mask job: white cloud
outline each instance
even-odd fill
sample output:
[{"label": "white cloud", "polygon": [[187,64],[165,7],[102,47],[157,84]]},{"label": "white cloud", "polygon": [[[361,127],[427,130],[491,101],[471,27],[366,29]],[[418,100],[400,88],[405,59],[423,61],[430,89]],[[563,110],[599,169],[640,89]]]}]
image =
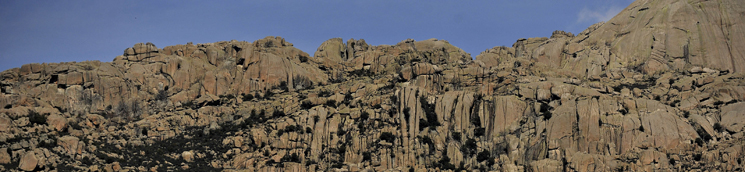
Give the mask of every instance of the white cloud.
[{"label": "white cloud", "polygon": [[604,7],[597,9],[593,10],[586,7],[581,10],[578,14],[578,17],[577,22],[596,22],[607,21],[609,20],[623,10],[623,8],[619,6],[611,6],[609,7]]}]

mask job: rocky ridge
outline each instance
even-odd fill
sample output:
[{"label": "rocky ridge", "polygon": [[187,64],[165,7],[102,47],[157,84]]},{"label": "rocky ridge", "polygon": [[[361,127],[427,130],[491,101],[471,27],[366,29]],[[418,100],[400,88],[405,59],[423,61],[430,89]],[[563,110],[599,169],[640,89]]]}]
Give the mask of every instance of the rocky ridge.
[{"label": "rocky ridge", "polygon": [[743,2],[731,0],[709,1],[638,0],[608,22],[595,24],[578,35],[557,30],[548,38],[519,39],[512,47],[493,47],[474,57],[446,41],[434,39],[419,41],[408,39],[393,45],[369,45],[362,40],[336,38],[325,41],[312,56],[295,48],[281,37],[267,37],[253,42],[231,41],[158,47],[150,43],[138,43],[110,62],[91,61],[64,63],[30,64],[0,72],[0,171],[360,171],[617,171],[742,171],[745,143],[745,67],[743,49],[745,10]]}]

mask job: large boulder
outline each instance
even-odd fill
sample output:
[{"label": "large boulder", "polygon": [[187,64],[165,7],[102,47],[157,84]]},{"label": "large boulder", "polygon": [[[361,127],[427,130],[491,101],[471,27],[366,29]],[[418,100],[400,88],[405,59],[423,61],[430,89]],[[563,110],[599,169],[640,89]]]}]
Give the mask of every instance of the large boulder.
[{"label": "large boulder", "polygon": [[745,72],[745,50],[736,47],[745,46],[745,40],[736,38],[745,37],[745,30],[740,29],[745,23],[745,8],[735,0],[715,1],[693,1],[671,0],[658,1],[640,0],[633,3],[609,21],[595,24],[577,35],[561,31],[555,31],[550,38],[538,38],[520,39],[511,48],[503,47],[496,47],[481,53],[476,59],[491,67],[507,62],[511,64],[510,58],[530,58],[535,70],[545,74],[549,71],[560,71],[558,74],[583,77],[595,77],[603,74],[603,71],[620,69],[633,70],[647,74],[654,74],[671,70],[687,70],[691,66],[700,66],[714,70],[741,73]]},{"label": "large boulder", "polygon": [[38,160],[34,152],[33,151],[29,151],[20,159],[19,166],[18,166],[21,170],[28,171],[32,171],[36,168],[38,161]]},{"label": "large boulder", "polygon": [[741,15],[745,10],[742,3],[738,3],[736,0],[714,1],[689,1],[675,0],[653,1],[641,0],[633,3],[613,18],[586,36],[572,40],[586,46],[592,46],[597,43],[607,42],[612,47],[610,51],[616,64],[625,65],[645,65],[648,73],[659,71],[674,66],[668,62],[677,59],[683,59],[693,65],[698,65],[721,70],[727,70],[740,73],[745,71],[745,51],[734,47],[745,47],[745,40],[735,38],[745,37],[745,30],[740,29],[745,23],[745,16]]},{"label": "large boulder", "polygon": [[57,114],[52,114],[54,115],[49,115],[47,118],[47,123],[51,126],[58,131],[63,131],[61,130],[66,129],[68,121],[67,120],[67,119],[62,116]]},{"label": "large boulder", "polygon": [[61,146],[63,148],[64,152],[65,155],[73,157],[76,155],[81,153],[83,149],[83,147],[79,146],[82,144],[77,137],[69,136],[64,136],[60,138],[59,138],[57,142],[57,144]]},{"label": "large boulder", "polygon": [[128,48],[124,51],[124,55],[128,61],[141,61],[148,58],[152,58],[160,55],[159,52],[160,50],[153,44],[149,42],[147,43],[138,43],[133,46],[134,47]]},{"label": "large boulder", "polygon": [[13,120],[5,115],[1,115],[0,118],[0,131],[7,132],[5,131],[9,131],[13,123],[12,124]]},{"label": "large boulder", "polygon": [[721,126],[730,131],[737,132],[741,132],[745,130],[745,102],[740,102],[722,107],[721,112]]},{"label": "large boulder", "polygon": [[12,158],[11,159],[11,154],[9,154],[7,150],[9,148],[0,148],[0,164],[6,164],[10,163]]}]

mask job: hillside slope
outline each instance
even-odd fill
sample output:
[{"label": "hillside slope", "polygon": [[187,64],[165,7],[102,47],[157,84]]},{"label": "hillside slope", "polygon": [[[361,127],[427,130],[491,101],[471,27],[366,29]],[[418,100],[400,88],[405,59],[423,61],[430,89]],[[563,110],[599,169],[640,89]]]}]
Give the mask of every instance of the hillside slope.
[{"label": "hillside slope", "polygon": [[158,47],[150,43],[138,43],[110,62],[95,61],[23,65],[0,73],[0,171],[333,171],[438,171],[478,170],[483,171],[693,171],[699,170],[743,171],[745,151],[745,60],[745,26],[745,2],[733,0],[706,1],[638,0],[608,22],[595,24],[578,35],[557,30],[548,38],[519,39],[512,47],[494,47],[474,57],[446,41],[434,39],[419,41],[408,39],[392,45],[369,45],[363,40],[334,38],[323,42],[313,56],[297,49],[280,37],[269,37],[251,42],[231,41]]}]

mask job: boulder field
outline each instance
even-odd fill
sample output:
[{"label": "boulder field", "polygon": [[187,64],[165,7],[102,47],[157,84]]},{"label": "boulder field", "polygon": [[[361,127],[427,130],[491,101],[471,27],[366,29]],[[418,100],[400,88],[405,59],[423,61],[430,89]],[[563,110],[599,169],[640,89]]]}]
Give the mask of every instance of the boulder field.
[{"label": "boulder field", "polygon": [[745,171],[745,2],[737,0],[688,1],[678,0],[637,0],[609,21],[595,24],[578,34],[555,30],[550,37],[519,39],[510,47],[497,46],[474,57],[444,40],[432,39],[419,41],[407,39],[393,45],[369,45],[363,40],[334,38],[323,42],[312,56],[279,37],[270,36],[253,42],[231,41],[158,47],[151,43],[137,43],[109,62],[96,61],[30,64],[0,72],[0,171],[462,171]]}]

